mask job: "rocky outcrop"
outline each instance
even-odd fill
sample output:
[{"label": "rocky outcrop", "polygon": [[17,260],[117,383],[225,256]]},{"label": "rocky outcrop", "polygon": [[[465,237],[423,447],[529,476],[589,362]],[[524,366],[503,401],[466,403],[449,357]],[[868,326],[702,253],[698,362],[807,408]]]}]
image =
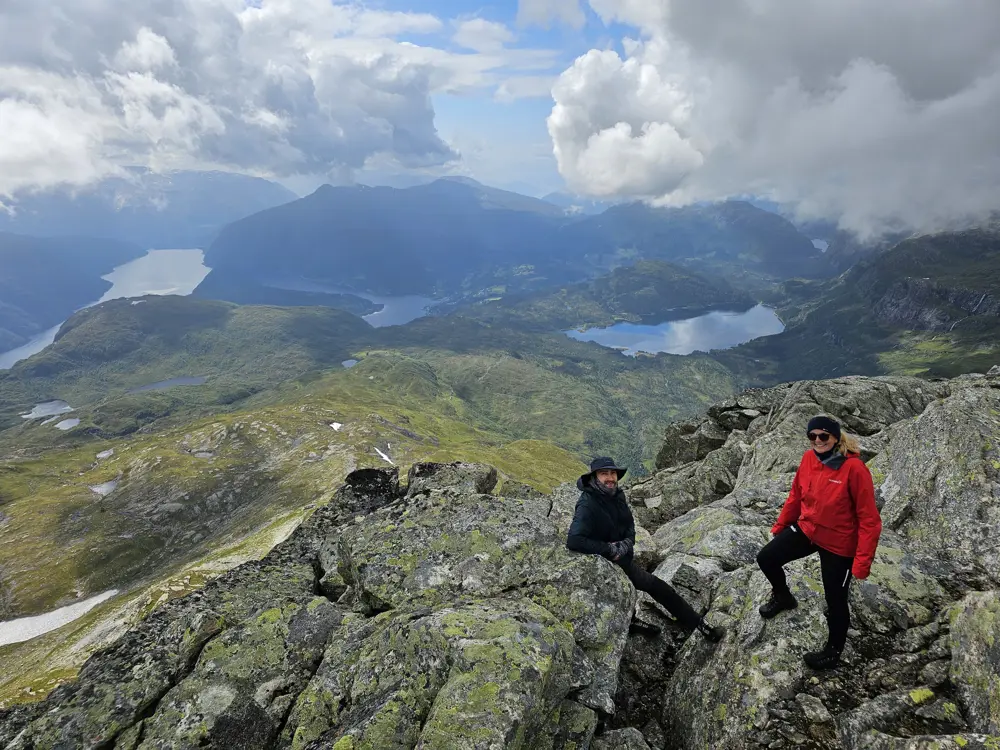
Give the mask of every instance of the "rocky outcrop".
[{"label": "rocky outcrop", "polygon": [[918,330],[951,331],[963,320],[976,316],[1000,317],[1000,299],[986,292],[970,289],[945,286],[930,279],[918,278],[907,278],[894,282],[875,302],[872,309],[878,319],[886,323]]},{"label": "rocky outcrop", "polygon": [[[417,464],[402,488],[394,471],[354,471],[333,499],[263,560],[234,569],[195,594],[166,603],[114,645],[91,658],[75,681],[55,690],[46,701],[0,713],[0,746],[11,748],[486,748],[640,750],[651,748],[917,750],[1000,747],[1000,585],[996,539],[1000,536],[1000,372],[942,382],[903,378],[855,378],[790,384],[746,393],[711,408],[701,423],[675,430],[668,466],[629,488],[638,521],[636,557],[728,632],[717,645],[681,631],[671,616],[603,558],[571,554],[563,544],[579,492],[568,483],[549,496],[511,483],[496,491],[496,471],[476,464]],[[787,566],[800,607],[767,622],[756,613],[769,588],[755,564],[805,447],[804,424],[817,412],[833,414],[859,437],[876,484],[885,530],[869,579],[851,586],[853,626],[841,668],[812,674],[800,657],[823,642],[826,632],[818,559],[808,558]]]},{"label": "rocky outcrop", "polygon": [[[1000,377],[968,376],[942,384],[903,378],[853,378],[782,386],[783,397],[748,425],[734,425],[748,445],[731,493],[707,506],[696,507],[653,530],[654,544],[664,556],[656,575],[703,591],[700,601],[711,601],[710,619],[731,629],[716,650],[706,651],[690,640],[678,651],[660,703],[659,727],[643,729],[648,738],[658,732],[675,739],[679,747],[748,748],[760,747],[873,748],[988,746],[1000,741],[990,708],[994,703],[996,656],[993,652],[997,546],[986,541],[1000,533],[1000,519],[995,512],[1000,481],[994,466]],[[853,627],[843,667],[830,674],[811,674],[801,661],[803,652],[822,645],[826,633],[818,561],[810,558],[787,566],[800,607],[771,621],[762,621],[755,609],[766,600],[769,586],[753,561],[784,499],[805,444],[801,432],[810,415],[832,413],[860,438],[875,480],[886,527],[870,579],[852,585]]]},{"label": "rocky outcrop", "polygon": [[549,519],[552,501],[533,492],[521,499],[482,494],[497,483],[493,468],[466,464],[415,466],[409,488],[400,488],[394,472],[370,469],[353,472],[336,496],[263,560],[236,568],[197,593],[164,605],[118,643],[90,658],[76,681],[54,691],[43,704],[0,715],[0,745],[11,748],[292,748],[493,747],[562,748],[588,747],[600,716],[613,712],[620,662],[635,601],[635,591],[622,572],[603,558],[573,554],[565,549],[564,534]]}]

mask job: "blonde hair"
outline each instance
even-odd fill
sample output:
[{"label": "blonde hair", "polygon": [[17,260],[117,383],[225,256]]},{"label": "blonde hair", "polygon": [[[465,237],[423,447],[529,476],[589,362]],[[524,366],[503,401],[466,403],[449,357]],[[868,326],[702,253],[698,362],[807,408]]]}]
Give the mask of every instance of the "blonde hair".
[{"label": "blonde hair", "polygon": [[846,456],[849,453],[860,454],[860,446],[856,438],[842,429],[841,432],[841,436],[836,446],[836,448],[841,454]]}]

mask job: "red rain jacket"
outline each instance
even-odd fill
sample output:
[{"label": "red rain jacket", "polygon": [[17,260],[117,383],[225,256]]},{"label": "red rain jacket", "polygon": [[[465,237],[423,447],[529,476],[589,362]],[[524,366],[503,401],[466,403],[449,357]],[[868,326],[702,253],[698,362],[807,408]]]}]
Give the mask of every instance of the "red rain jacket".
[{"label": "red rain jacket", "polygon": [[772,532],[776,534],[793,523],[817,546],[839,555],[854,558],[852,573],[858,579],[867,578],[875,554],[882,527],[880,515],[875,503],[872,477],[866,465],[857,454],[849,454],[837,469],[824,465],[810,448],[803,456],[793,482],[791,490]]}]

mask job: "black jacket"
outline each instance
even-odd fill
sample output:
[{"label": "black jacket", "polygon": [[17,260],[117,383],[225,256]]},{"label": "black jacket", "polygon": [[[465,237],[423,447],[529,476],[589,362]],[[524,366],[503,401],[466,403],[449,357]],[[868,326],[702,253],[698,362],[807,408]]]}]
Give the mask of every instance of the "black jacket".
[{"label": "black jacket", "polygon": [[[590,475],[585,475],[578,480],[577,485],[581,492],[567,537],[567,547],[573,551],[602,555],[608,559],[612,558],[610,543],[629,538],[634,546],[635,536],[635,527],[632,514],[623,491],[619,487],[614,496],[605,495],[587,484]],[[623,567],[627,567],[634,556],[630,553],[616,562]]]}]

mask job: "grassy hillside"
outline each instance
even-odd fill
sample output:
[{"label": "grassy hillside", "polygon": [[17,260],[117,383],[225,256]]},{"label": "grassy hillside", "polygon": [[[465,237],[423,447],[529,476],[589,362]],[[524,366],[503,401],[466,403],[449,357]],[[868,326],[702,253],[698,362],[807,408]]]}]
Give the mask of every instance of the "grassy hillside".
[{"label": "grassy hillside", "polygon": [[549,332],[576,327],[601,327],[624,321],[657,323],[671,319],[691,317],[712,308],[726,306],[751,306],[755,300],[746,294],[734,291],[726,282],[713,280],[670,263],[652,260],[640,260],[633,265],[618,268],[605,276],[559,289],[489,300],[458,312],[463,315],[493,326],[506,325],[520,330]]},{"label": "grassy hillside", "polygon": [[[0,569],[13,592],[14,610],[18,615],[44,611],[81,594],[90,595],[111,588],[124,588],[179,562],[208,553],[218,538],[264,525],[278,515],[324,499],[354,467],[398,465],[404,470],[414,461],[437,460],[488,461],[515,480],[546,489],[576,476],[584,464],[565,450],[544,442],[519,440],[475,426],[472,411],[448,389],[434,387],[432,374],[422,364],[401,358],[379,365],[377,378],[369,379],[372,365],[313,381],[288,384],[280,404],[194,420],[153,434],[109,441],[79,432],[63,444],[33,457],[10,456],[0,463]],[[37,423],[20,429],[23,436],[52,429]],[[92,489],[116,482],[106,497]]]},{"label": "grassy hillside", "polygon": [[[9,427],[23,422],[18,415],[29,411],[34,403],[57,397],[79,408],[91,408],[90,424],[108,435],[127,434],[149,421],[167,416],[183,406],[190,410],[217,411],[278,383],[311,370],[337,366],[350,354],[353,341],[373,330],[367,323],[348,313],[325,307],[294,308],[243,307],[228,303],[182,297],[147,297],[142,301],[116,300],[79,312],[66,322],[52,346],[0,375],[0,426]],[[129,394],[130,390],[176,377],[208,377],[204,386]]]}]

